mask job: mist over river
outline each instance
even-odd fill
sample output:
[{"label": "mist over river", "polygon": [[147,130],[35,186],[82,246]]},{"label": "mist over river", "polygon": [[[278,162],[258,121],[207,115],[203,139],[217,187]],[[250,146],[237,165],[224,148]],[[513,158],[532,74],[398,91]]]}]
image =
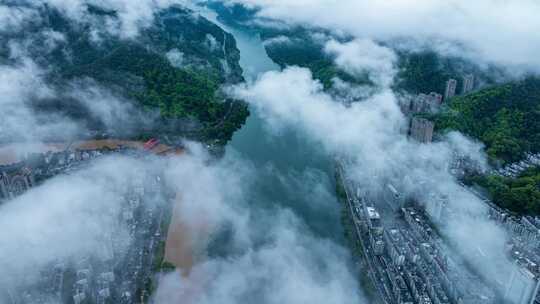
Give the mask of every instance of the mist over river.
[{"label": "mist over river", "polygon": [[[285,128],[278,131],[273,130],[265,122],[259,113],[252,107],[251,114],[243,128],[235,133],[232,140],[227,147],[226,157],[239,157],[248,162],[252,163],[256,169],[257,177],[249,194],[250,203],[263,208],[273,208],[277,206],[289,209],[306,224],[306,228],[317,237],[327,238],[342,245],[344,241],[340,217],[340,207],[335,196],[335,188],[333,166],[331,156],[324,153],[316,143],[308,141],[299,133],[294,130]],[[234,35],[241,54],[240,64],[244,71],[244,77],[249,81],[255,79],[265,72],[280,69],[267,55],[263,43],[257,33],[231,27],[223,24],[217,20],[214,12],[204,12],[205,17],[216,23],[225,30]]]},{"label": "mist over river", "polygon": [[[356,277],[358,264],[353,264],[350,254],[345,245],[344,231],[341,222],[341,207],[335,195],[334,169],[331,155],[326,155],[319,145],[309,141],[296,130],[282,128],[274,131],[265,120],[264,113],[259,113],[252,107],[251,114],[242,129],[236,132],[226,148],[224,157],[216,161],[214,168],[195,166],[195,176],[189,175],[182,183],[197,187],[180,195],[170,228],[167,244],[167,259],[182,270],[183,277],[174,272],[163,277],[156,295],[156,303],[317,303],[321,301],[335,303],[359,303],[363,296]],[[250,82],[265,73],[279,69],[267,56],[262,42],[257,33],[251,33],[223,25],[207,10],[201,14],[235,36],[241,55],[240,61],[246,81]],[[182,219],[176,225],[174,220]]]}]

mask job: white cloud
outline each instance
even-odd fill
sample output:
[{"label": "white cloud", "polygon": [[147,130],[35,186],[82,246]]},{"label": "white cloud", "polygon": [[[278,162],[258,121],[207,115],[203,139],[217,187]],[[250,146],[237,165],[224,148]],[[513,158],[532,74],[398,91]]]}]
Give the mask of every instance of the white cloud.
[{"label": "white cloud", "polygon": [[[8,246],[0,246],[0,265],[6,280],[0,279],[0,287],[29,286],[39,278],[40,271],[59,262],[79,261],[83,257],[100,255],[104,248],[110,247],[112,236],[129,245],[130,238],[118,221],[131,181],[150,172],[162,173],[168,190],[175,191],[178,199],[173,222],[181,222],[185,230],[181,233],[188,238],[186,249],[193,257],[194,263],[189,272],[175,273],[162,277],[155,296],[158,303],[207,303],[237,303],[256,299],[258,303],[304,303],[309,302],[362,303],[363,298],[348,262],[350,258],[348,251],[330,240],[317,238],[292,211],[278,206],[268,209],[259,204],[252,204],[253,197],[252,186],[258,175],[249,163],[229,156],[211,163],[200,145],[188,143],[189,153],[169,159],[134,159],[123,156],[110,157],[99,160],[77,172],[55,177],[23,195],[0,206],[0,237]],[[206,250],[216,237],[224,233],[229,235],[226,241],[216,245],[230,253],[220,256]],[[144,200],[143,204],[154,205],[163,203],[159,198],[154,200]]]},{"label": "white cloud", "polygon": [[91,118],[98,122],[102,123],[107,132],[114,132],[123,136],[132,135],[136,130],[147,129],[151,129],[158,117],[159,113],[148,111],[144,112],[136,107],[137,101],[127,99],[118,94],[114,94],[111,90],[102,87],[97,83],[91,79],[84,79],[72,81],[65,87],[66,91],[61,94],[61,98],[72,98],[80,103],[82,108],[85,108]]},{"label": "white cloud", "polygon": [[[456,216],[445,220],[445,225],[440,227],[451,240],[455,244],[465,252],[471,248],[481,248],[484,252],[494,252],[492,259],[475,262],[487,276],[495,275],[489,263],[501,263],[502,267],[510,267],[503,255],[506,235],[492,223],[482,219],[487,207],[477,198],[460,187],[453,176],[448,171],[454,152],[462,153],[485,165],[485,159],[481,151],[482,146],[471,141],[458,134],[451,134],[443,141],[431,144],[420,144],[408,139],[402,132],[408,123],[397,105],[397,98],[387,87],[364,100],[355,102],[347,106],[333,99],[333,97],[324,92],[321,84],[313,80],[309,70],[295,67],[279,72],[267,72],[252,84],[236,87],[233,91],[234,96],[247,100],[263,117],[270,126],[275,128],[292,127],[311,139],[332,155],[342,156],[352,161],[348,171],[350,175],[364,191],[368,191],[375,198],[379,198],[390,182],[407,196],[415,198],[421,202],[430,203],[430,195],[446,195],[449,199]],[[477,243],[476,239],[483,239]]]},{"label": "white cloud", "polygon": [[[230,155],[210,165],[206,161],[206,156],[196,153],[175,159],[167,170],[167,179],[180,195],[176,220],[181,221],[191,240],[191,248],[205,248],[219,233],[228,233],[230,237],[216,245],[227,249],[228,255],[219,255],[199,256],[188,274],[172,273],[162,278],[155,296],[157,302],[165,304],[182,302],[187,303],[235,303],[256,301],[260,303],[317,303],[322,302],[341,303],[358,302],[362,300],[357,283],[348,267],[349,256],[346,250],[331,241],[318,238],[311,234],[302,221],[290,210],[281,208],[278,203],[269,210],[263,208],[263,204],[253,204],[253,184],[261,176],[251,165]],[[296,189],[306,195],[313,189]],[[196,146],[190,146],[196,152]]]},{"label": "white cloud", "polygon": [[185,63],[184,62],[184,54],[177,49],[175,48],[166,53],[166,56],[169,61],[173,66],[178,68],[182,68]]},{"label": "white cloud", "polygon": [[271,225],[267,227],[268,244],[251,248],[233,256],[208,260],[196,265],[188,277],[182,277],[176,272],[165,277],[157,292],[156,299],[158,303],[171,304],[180,302],[208,304],[221,303],[227,304],[248,302],[271,303],[362,303],[357,283],[343,261],[349,258],[343,249],[330,242],[317,239],[301,230],[291,213],[282,212],[272,216]]},{"label": "white cloud", "polygon": [[[480,246],[490,252],[501,252],[505,236],[491,224],[474,218],[485,210],[478,200],[461,190],[446,170],[453,150],[458,150],[484,162],[477,145],[458,135],[450,135],[444,142],[424,146],[410,141],[401,132],[408,125],[397,104],[395,94],[388,89],[393,79],[395,56],[389,50],[374,43],[371,39],[384,40],[407,37],[424,41],[441,39],[466,46],[476,58],[511,65],[536,67],[540,64],[530,51],[539,44],[534,40],[525,46],[522,41],[536,21],[514,28],[490,20],[505,8],[507,20],[526,19],[538,8],[532,1],[520,1],[524,8],[516,8],[513,3],[483,0],[474,3],[421,1],[342,1],[338,4],[330,0],[296,1],[246,0],[242,2],[264,7],[260,15],[292,22],[320,26],[353,34],[357,39],[347,43],[329,42],[325,49],[336,57],[336,63],[354,74],[367,72],[382,88],[362,101],[345,106],[324,92],[321,84],[313,80],[308,70],[297,68],[264,74],[255,83],[234,88],[234,94],[250,102],[270,125],[276,128],[294,126],[331,154],[345,155],[355,161],[350,174],[366,189],[378,191],[390,180],[407,193],[421,198],[426,189],[449,196],[456,209],[463,211],[456,221],[447,222],[449,236],[463,247]],[[289,303],[322,302],[341,303],[358,302],[361,298],[357,291],[357,283],[347,267],[348,256],[344,249],[329,241],[320,239],[307,232],[303,224],[291,211],[277,207],[271,211],[261,211],[249,203],[249,188],[256,176],[245,163],[227,158],[211,165],[196,145],[191,147],[194,155],[184,155],[166,164],[166,179],[182,200],[178,219],[185,224],[193,242],[190,246],[199,253],[226,227],[230,228],[232,242],[225,244],[234,253],[225,257],[199,256],[189,276],[183,278],[173,274],[166,277],[156,296],[163,303],[174,302],[176,297],[195,303],[226,303],[249,302],[252,295],[264,303]],[[0,265],[5,270],[22,276],[58,258],[66,258],[90,252],[100,244],[90,243],[104,233],[103,215],[115,216],[120,195],[113,186],[129,180],[133,168],[146,166],[133,160],[111,159],[73,176],[57,178],[0,208],[0,238],[13,246],[0,246]],[[78,131],[79,127],[72,122],[53,118],[43,125],[23,102],[35,98],[56,97],[59,93],[44,83],[41,69],[31,62],[24,60],[16,66],[2,66],[0,72],[0,125],[3,131],[28,139],[39,139],[46,128]],[[119,20],[107,22],[108,30],[130,39],[151,22],[155,9],[169,5],[173,1],[74,1],[48,0],[49,4],[59,8],[74,20],[86,19],[85,3],[119,11]],[[130,120],[112,94],[97,88],[71,84],[76,90],[66,95],[82,99],[107,126],[112,127]],[[514,33],[516,41],[507,48],[495,49],[494,45],[507,42]],[[495,37],[488,35],[487,29],[501,33]],[[95,201],[95,193],[100,193],[100,201]],[[479,17],[480,8],[488,10]],[[26,253],[17,257],[18,251]]]},{"label": "white cloud", "polygon": [[[140,27],[148,26],[152,19],[155,6],[154,1],[131,1],[83,0],[66,1],[64,0],[48,0],[47,3],[53,7],[58,9],[71,19],[78,22],[88,21],[87,5],[90,4],[108,10],[114,10],[118,12],[118,22],[111,22],[108,26],[110,32],[118,33],[120,36],[129,38],[137,35]],[[109,19],[108,22],[112,21],[114,19]]]},{"label": "white cloud", "polygon": [[292,42],[290,38],[282,35],[268,39],[264,41],[263,42],[264,45],[281,44],[288,44]]},{"label": "white cloud", "polygon": [[74,80],[61,87],[50,85],[46,80],[48,71],[39,66],[33,61],[17,51],[18,47],[13,53],[16,63],[9,65],[0,65],[0,117],[0,140],[38,142],[48,139],[49,140],[70,139],[97,129],[91,129],[82,121],[77,121],[60,112],[44,111],[39,109],[49,104],[53,100],[62,100],[64,105],[71,101],[78,110],[85,110],[89,116],[84,119],[90,119],[100,125],[99,130],[107,132],[114,132],[118,134],[128,135],[141,128],[152,128],[157,113],[143,112],[135,108],[134,101],[127,100],[102,87],[90,79]]},{"label": "white cloud", "polygon": [[376,0],[368,1],[346,0],[337,2],[332,0],[303,0],[299,1],[277,0],[225,0],[229,3],[242,3],[248,6],[260,8],[259,16],[307,26],[320,27],[350,34],[360,38],[368,38],[380,41],[391,41],[397,39],[407,39],[443,52],[450,52],[455,55],[466,56],[482,63],[496,63],[522,70],[540,71],[540,59],[537,55],[540,45],[538,30],[540,26],[540,2],[533,0],[501,1],[497,0],[479,0],[475,1],[459,0],[440,1],[428,0]]},{"label": "white cloud", "polygon": [[334,55],[336,64],[345,71],[357,76],[361,76],[366,73],[372,81],[376,84],[387,88],[392,83],[396,73],[395,64],[398,58],[391,49],[381,46],[368,39],[358,39],[344,43],[341,43],[335,40],[331,40],[326,43],[325,50],[328,53]]},{"label": "white cloud", "polygon": [[71,136],[75,134],[79,131],[77,125],[70,121],[53,115],[46,116],[34,112],[27,104],[32,100],[37,100],[56,97],[56,92],[45,83],[43,79],[45,72],[33,62],[27,59],[23,59],[20,63],[13,66],[0,66],[0,106],[2,110],[0,113],[0,138],[7,138],[21,140],[34,140],[50,134],[56,134],[59,136]]},{"label": "white cloud", "polygon": [[21,25],[31,21],[39,20],[39,16],[34,10],[27,8],[13,8],[6,6],[0,5],[0,32],[15,32],[21,29]]},{"label": "white cloud", "polygon": [[[357,103],[349,108],[342,104],[334,102],[333,98],[324,92],[321,84],[313,80],[309,70],[295,67],[287,69],[283,72],[269,72],[263,75],[252,86],[244,88],[237,88],[236,93],[239,97],[246,99],[257,108],[263,117],[271,126],[276,127],[285,124],[291,125],[305,131],[314,139],[329,141],[324,147],[333,152],[339,152],[343,149],[352,149],[362,152],[364,157],[374,161],[380,157],[385,157],[386,154],[374,154],[370,151],[392,143],[393,138],[406,122],[395,102],[395,96],[387,89],[365,102]],[[377,163],[385,161],[381,158]]]},{"label": "white cloud", "polygon": [[60,175],[31,190],[19,197],[0,205],[0,236],[3,244],[0,248],[0,265],[4,275],[0,280],[0,287],[11,287],[21,284],[32,284],[39,276],[40,271],[51,264],[60,261],[64,263],[88,256],[106,257],[111,250],[113,237],[118,241],[116,245],[121,246],[122,242],[130,242],[124,226],[118,225],[122,199],[126,196],[128,182],[133,179],[138,171],[146,168],[143,163],[127,158],[116,157],[101,160],[85,170],[69,175]]},{"label": "white cloud", "polygon": [[[104,28],[110,33],[126,39],[134,38],[139,34],[140,30],[149,27],[153,21],[155,13],[176,4],[183,5],[187,3],[185,0],[140,0],[136,1],[126,0],[49,0],[43,1],[29,0],[25,0],[22,4],[24,8],[14,6],[0,5],[0,20],[2,23],[0,30],[13,26],[19,26],[24,22],[29,21],[30,17],[40,15],[37,10],[45,4],[57,9],[74,22],[85,23],[90,23],[95,27],[100,29]],[[104,20],[95,21],[88,11],[88,5],[92,5],[99,8],[109,11],[116,11],[117,17],[108,17]]]}]

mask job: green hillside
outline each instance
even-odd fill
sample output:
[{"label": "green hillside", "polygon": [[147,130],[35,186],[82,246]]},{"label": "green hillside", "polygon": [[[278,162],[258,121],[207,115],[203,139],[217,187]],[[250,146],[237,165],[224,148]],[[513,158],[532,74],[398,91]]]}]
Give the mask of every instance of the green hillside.
[{"label": "green hillside", "polygon": [[436,125],[439,131],[450,130],[458,130],[485,143],[487,152],[492,161],[513,162],[520,160],[525,152],[540,152],[540,78],[528,78],[521,81],[492,87],[464,96],[454,98],[447,108],[436,118]]},{"label": "green hillside", "polygon": [[[496,166],[521,160],[526,152],[540,152],[540,79],[531,77],[520,81],[492,87],[464,96],[454,98],[445,110],[435,118],[436,126],[441,133],[449,130],[458,130],[485,143],[487,153],[492,164]],[[525,172],[517,178],[509,178],[493,175],[467,177],[466,182],[471,184],[475,183],[486,189],[495,203],[504,208],[520,214],[540,214],[540,169],[534,168]]]},{"label": "green hillside", "polygon": [[367,82],[367,79],[360,80],[342,70],[335,65],[333,58],[324,52],[324,45],[315,41],[306,33],[302,29],[299,29],[285,33],[278,31],[267,30],[263,33],[263,37],[270,39],[278,37],[288,37],[288,41],[279,41],[268,43],[264,46],[269,57],[282,68],[289,66],[298,66],[308,68],[312,73],[314,78],[320,81],[326,89],[331,88],[333,78],[337,77],[344,81],[352,83],[362,83]]},{"label": "green hillside", "polygon": [[[136,39],[127,39],[102,31],[96,37],[95,24],[106,18],[115,18],[115,11],[107,12],[89,6],[88,13],[92,16],[93,24],[74,23],[59,12],[44,5],[40,10],[42,23],[29,25],[25,32],[3,37],[28,42],[28,52],[34,61],[48,70],[47,80],[55,87],[60,88],[75,80],[90,78],[115,92],[138,102],[139,107],[152,112],[159,111],[162,121],[152,130],[145,130],[145,133],[165,132],[198,140],[225,142],[230,139],[235,130],[241,127],[248,115],[247,106],[242,102],[225,99],[218,91],[222,84],[242,82],[242,70],[239,65],[240,56],[234,37],[204,18],[197,18],[188,10],[178,7],[173,7],[156,14],[154,23],[150,27],[143,29]],[[39,110],[56,111],[74,118],[90,120],[71,100],[54,100]],[[44,29],[62,34],[64,39],[51,49],[43,35]],[[0,39],[0,54],[9,64],[7,39]],[[192,121],[196,128],[191,128],[188,132],[176,126],[187,120]],[[168,55],[174,51],[179,59],[174,63]],[[99,125],[93,125],[94,129],[99,129]]]}]

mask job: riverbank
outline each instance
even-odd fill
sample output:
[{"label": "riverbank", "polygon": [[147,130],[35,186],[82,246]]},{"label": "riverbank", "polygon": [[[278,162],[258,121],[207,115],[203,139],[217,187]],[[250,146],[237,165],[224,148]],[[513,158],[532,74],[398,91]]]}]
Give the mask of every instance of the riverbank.
[{"label": "riverbank", "polygon": [[370,278],[369,274],[366,270],[369,266],[364,258],[365,254],[363,245],[356,235],[354,220],[347,201],[346,191],[344,187],[344,182],[337,168],[335,169],[336,193],[341,211],[341,221],[343,226],[345,239],[352,256],[356,261],[358,279],[359,289],[364,291],[370,303],[377,304],[382,304],[381,300],[377,292],[377,290]]},{"label": "riverbank", "polygon": [[[69,150],[76,150],[80,151],[91,150],[116,150],[122,147],[140,150],[144,149],[145,141],[139,141],[115,139],[102,139],[100,140],[88,140],[68,142],[38,143],[15,143],[3,145],[0,145],[0,165],[6,165],[19,162],[24,160],[26,156],[33,154],[43,154],[49,152],[54,153]],[[182,148],[174,147],[164,144],[158,144],[148,151],[159,155],[170,153],[178,154],[183,152]]]},{"label": "riverbank", "polygon": [[194,263],[194,253],[193,242],[191,238],[192,233],[189,231],[189,227],[182,222],[180,213],[182,201],[180,195],[177,195],[173,203],[171,220],[168,229],[165,247],[164,258],[164,262],[173,265],[182,272],[183,275],[188,275]]},{"label": "riverbank", "polygon": [[[250,114],[245,125],[233,135],[232,139],[225,148],[224,158],[239,159],[253,169],[257,174],[245,198],[248,203],[253,205],[254,209],[271,212],[277,208],[289,210],[297,216],[301,222],[307,224],[301,229],[322,239],[330,240],[340,245],[345,245],[340,217],[340,209],[334,194],[333,168],[331,158],[293,129],[285,129],[279,134],[273,133],[266,124],[263,113],[259,113],[254,109],[250,109]],[[234,35],[241,53],[240,63],[244,71],[244,78],[252,81],[267,71],[276,71],[280,69],[267,55],[259,35],[221,24],[213,12],[206,11],[205,16]],[[189,271],[193,265],[205,256],[199,256],[199,251],[206,248],[193,248],[191,238],[192,234],[181,222],[181,215],[177,213],[182,203],[178,198],[168,234],[164,260],[175,265],[184,272]],[[220,255],[220,252],[227,252],[228,243],[217,241],[211,245],[217,250],[208,254]],[[197,217],[203,226],[204,221]],[[198,217],[205,216],[201,213]],[[202,235],[206,235],[203,229]]]}]

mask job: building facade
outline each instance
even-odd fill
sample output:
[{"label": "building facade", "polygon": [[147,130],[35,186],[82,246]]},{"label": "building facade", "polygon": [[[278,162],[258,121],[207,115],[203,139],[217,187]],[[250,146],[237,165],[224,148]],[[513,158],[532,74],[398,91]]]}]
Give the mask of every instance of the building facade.
[{"label": "building facade", "polygon": [[456,92],[457,85],[457,81],[454,79],[449,79],[446,83],[446,87],[445,91],[444,100],[446,101],[451,98],[455,96]]},{"label": "building facade", "polygon": [[425,112],[430,113],[434,113],[438,111],[443,99],[443,95],[433,92],[429,94],[425,94],[421,93],[411,102],[410,108],[412,113],[421,113]]},{"label": "building facade", "polygon": [[467,75],[463,77],[463,82],[462,93],[465,94],[469,93],[470,92],[474,89],[474,75],[470,74]]},{"label": "building facade", "polygon": [[434,127],[434,123],[424,118],[416,117],[412,119],[411,128],[410,134],[412,138],[422,143],[430,143],[433,138]]},{"label": "building facade", "polygon": [[383,200],[395,211],[399,211],[404,207],[405,203],[405,199],[404,195],[400,192],[391,184],[387,184],[383,192]]},{"label": "building facade", "polygon": [[0,201],[7,200],[22,194],[23,193],[34,185],[34,180],[32,172],[29,168],[25,167],[9,166],[2,166],[0,169]]},{"label": "building facade", "polygon": [[535,303],[536,298],[540,285],[540,281],[538,277],[526,268],[518,265],[518,267],[514,269],[511,276],[505,292],[505,300],[506,300],[513,304],[531,304]]}]

